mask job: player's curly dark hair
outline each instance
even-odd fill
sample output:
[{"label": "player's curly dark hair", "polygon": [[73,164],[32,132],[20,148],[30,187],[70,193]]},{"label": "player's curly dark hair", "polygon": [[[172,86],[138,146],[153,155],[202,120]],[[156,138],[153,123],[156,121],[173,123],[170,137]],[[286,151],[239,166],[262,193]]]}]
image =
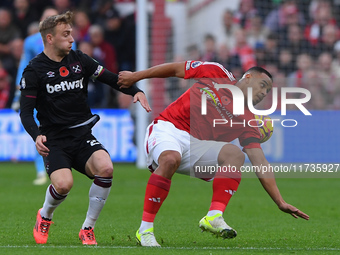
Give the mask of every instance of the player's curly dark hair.
[{"label": "player's curly dark hair", "polygon": [[46,42],[46,35],[49,34],[55,35],[55,27],[59,24],[67,24],[72,25],[73,19],[73,12],[69,11],[68,11],[64,13],[63,14],[51,16],[40,22],[39,27],[39,32],[40,32],[44,42]]}]

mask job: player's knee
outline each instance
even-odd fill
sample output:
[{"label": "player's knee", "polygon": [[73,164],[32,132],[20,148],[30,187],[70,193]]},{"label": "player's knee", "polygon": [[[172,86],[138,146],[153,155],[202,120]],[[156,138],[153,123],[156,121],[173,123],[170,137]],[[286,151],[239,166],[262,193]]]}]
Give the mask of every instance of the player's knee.
[{"label": "player's knee", "polygon": [[234,153],[235,160],[241,165],[243,165],[245,161],[245,155],[239,148],[235,146],[237,148],[235,152]]},{"label": "player's knee", "polygon": [[105,165],[101,167],[96,175],[103,177],[112,177],[113,175],[113,168],[112,164],[108,164],[106,165]]},{"label": "player's knee", "polygon": [[59,194],[63,195],[68,194],[71,189],[73,185],[73,180],[59,180],[55,182],[53,182],[53,185],[55,189]]},{"label": "player's knee", "polygon": [[245,156],[241,149],[235,145],[231,144],[226,144],[228,145],[223,146],[219,154],[218,159],[218,163],[221,165],[229,164],[234,166],[239,167],[244,164],[245,158]]},{"label": "player's knee", "polygon": [[179,153],[174,151],[166,151],[161,154],[159,158],[159,166],[164,167],[170,170],[176,171],[179,166],[181,162],[181,157]]},{"label": "player's knee", "polygon": [[229,156],[233,158],[237,161],[241,163],[242,164],[243,164],[245,160],[245,156],[243,152],[242,152],[240,148],[235,145],[231,145],[228,152]]}]

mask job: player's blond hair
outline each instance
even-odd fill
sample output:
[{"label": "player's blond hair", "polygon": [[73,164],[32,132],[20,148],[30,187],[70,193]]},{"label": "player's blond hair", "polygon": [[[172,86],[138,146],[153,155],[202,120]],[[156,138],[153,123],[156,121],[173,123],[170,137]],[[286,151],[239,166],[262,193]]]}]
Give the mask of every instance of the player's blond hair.
[{"label": "player's blond hair", "polygon": [[67,24],[72,25],[73,19],[73,12],[69,11],[66,11],[68,12],[58,15],[51,16],[40,22],[39,27],[39,31],[42,37],[44,44],[46,43],[46,35],[49,34],[55,35],[55,27],[60,24]]}]

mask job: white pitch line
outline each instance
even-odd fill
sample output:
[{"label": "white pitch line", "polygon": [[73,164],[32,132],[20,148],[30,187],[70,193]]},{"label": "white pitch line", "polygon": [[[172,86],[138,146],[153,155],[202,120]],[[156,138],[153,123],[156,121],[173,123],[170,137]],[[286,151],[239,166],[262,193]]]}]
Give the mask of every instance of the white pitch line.
[{"label": "white pitch line", "polygon": [[[326,247],[314,248],[308,247],[310,248],[292,248],[286,247],[288,248],[272,247],[159,247],[156,248],[160,249],[164,249],[187,250],[277,250],[300,251],[340,251],[340,248],[332,248]],[[28,245],[16,246],[9,245],[7,246],[0,246],[0,248],[44,248],[46,249],[51,248],[55,249],[56,248],[72,248],[77,249],[75,248],[96,249],[135,249],[139,248],[143,248],[139,246],[49,246],[31,245],[33,246]]]}]

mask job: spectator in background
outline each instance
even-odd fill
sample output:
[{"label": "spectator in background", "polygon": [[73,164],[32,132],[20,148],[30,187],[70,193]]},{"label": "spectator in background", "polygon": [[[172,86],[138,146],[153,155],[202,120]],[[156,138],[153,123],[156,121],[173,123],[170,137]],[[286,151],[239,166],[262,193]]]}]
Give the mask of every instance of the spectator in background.
[{"label": "spectator in background", "polygon": [[0,8],[0,57],[2,57],[11,53],[10,48],[10,42],[15,39],[19,37],[21,37],[20,32],[20,31],[12,22],[12,18],[11,13],[8,9]]},{"label": "spectator in background", "polygon": [[232,50],[232,54],[233,56],[238,55],[239,58],[241,63],[242,71],[248,70],[250,68],[257,65],[253,49],[248,45],[246,38],[246,34],[244,30],[243,29],[239,29],[236,33],[236,45],[234,49]]},{"label": "spectator in background", "polygon": [[335,25],[336,21],[333,16],[331,7],[330,2],[326,1],[312,1],[312,3],[310,6],[310,16],[312,20],[306,27],[304,31],[304,37],[309,41],[312,46],[316,46],[322,39],[322,37],[323,29],[328,25]]},{"label": "spectator in background", "polygon": [[113,6],[105,12],[105,25],[104,23],[105,31],[105,38],[108,42],[112,44],[116,50],[117,55],[118,69],[121,70],[135,70],[136,43],[136,31],[135,16],[133,12],[122,18],[117,9]]},{"label": "spectator in background", "polygon": [[250,28],[250,21],[257,13],[257,11],[254,5],[254,1],[252,0],[241,0],[239,6],[238,10],[234,13],[234,22],[240,25],[241,28],[246,29],[246,30]]},{"label": "spectator in background", "polygon": [[302,20],[300,19],[301,13],[297,7],[298,6],[292,6],[289,8],[287,8],[286,15],[286,20],[285,24],[281,27],[279,28],[278,33],[280,41],[284,41],[288,40],[289,34],[288,36],[289,31],[289,27],[293,26],[297,26],[303,28],[305,25],[305,21],[303,18]]},{"label": "spectator in background", "polygon": [[13,100],[16,90],[16,80],[15,80],[17,73],[21,57],[23,50],[23,39],[19,38],[16,38],[10,42],[10,54],[9,54],[2,58],[2,60],[3,68],[6,70],[10,77],[10,95],[9,100],[11,104]]},{"label": "spectator in background", "polygon": [[105,40],[112,44],[114,46],[118,54],[120,47],[121,49],[124,39],[124,32],[122,28],[122,20],[119,13],[117,9],[113,8],[110,8],[110,9],[106,11],[105,16],[104,24],[105,30]]},{"label": "spectator in background", "polygon": [[287,85],[291,87],[304,87],[308,89],[308,86],[305,85],[309,83],[308,82],[306,78],[307,71],[313,68],[313,61],[312,57],[308,54],[304,53],[297,56],[297,70],[292,73],[288,75]]},{"label": "spectator in background", "polygon": [[109,71],[116,73],[118,72],[117,62],[115,48],[114,50],[113,46],[104,39],[104,31],[102,27],[98,25],[91,25],[89,29],[90,41],[94,49],[93,51],[93,55],[95,59],[104,64]]},{"label": "spectator in background", "polygon": [[[94,81],[90,79],[88,85],[88,99],[87,97],[89,107],[92,108],[105,108],[107,104],[107,99],[105,95],[107,95],[107,93],[103,91],[108,87],[110,89],[107,85],[104,88],[104,84],[98,81]],[[93,47],[90,43],[85,41],[81,41],[79,44],[79,50],[91,57],[93,58]]]},{"label": "spectator in background", "polygon": [[[104,39],[104,32],[103,28],[98,25],[91,25],[89,29],[90,41],[93,48],[93,57],[98,61],[104,65],[110,71],[116,73],[118,72],[118,67],[115,49],[114,50],[113,46]],[[106,107],[111,108],[117,108],[117,92],[113,89],[109,88],[108,94],[106,92],[107,97],[106,101],[107,103]]]},{"label": "spectator in background", "polygon": [[318,70],[319,81],[322,87],[322,89],[319,93],[321,92],[324,98],[326,105],[326,109],[340,109],[339,105],[340,101],[339,102],[340,96],[340,82],[339,75],[333,67],[332,64],[333,60],[332,58],[332,54],[328,52],[323,52],[318,58],[317,62]]},{"label": "spectator in background", "polygon": [[90,13],[90,17],[93,22],[94,20],[94,23],[103,26],[105,25],[105,17],[106,13],[112,6],[114,1],[112,0],[93,0],[91,4]]},{"label": "spectator in background", "polygon": [[[233,73],[236,78],[240,78],[240,75],[242,75],[242,70],[240,60],[238,55],[231,55],[230,51],[226,45],[222,44],[223,45],[220,45],[218,53],[218,60],[217,62],[224,66],[228,70],[229,70]],[[184,91],[180,92],[183,93]]]},{"label": "spectator in background", "polygon": [[335,57],[332,63],[332,68],[337,75],[337,79],[340,79],[340,41],[337,41],[334,46],[333,54]]},{"label": "spectator in background", "polygon": [[9,75],[4,68],[0,67],[0,109],[9,108],[11,103],[9,99],[10,99],[10,77]]},{"label": "spectator in background", "polygon": [[334,48],[335,44],[339,39],[339,31],[337,26],[332,24],[329,24],[325,26],[322,32],[322,40],[318,42],[314,49],[315,56],[317,56],[317,57],[324,52],[333,53]]},{"label": "spectator in background", "polygon": [[[337,78],[336,76],[338,83],[340,80],[340,41],[339,41],[335,44],[334,49],[335,60],[334,58],[332,64],[332,69],[337,76]],[[338,91],[337,91],[335,96],[333,104],[335,109],[340,109],[340,92]]]},{"label": "spectator in background", "polygon": [[300,13],[299,11],[295,0],[283,0],[279,6],[279,7],[271,11],[267,16],[264,23],[266,27],[270,30],[271,33],[280,33],[283,28],[288,25],[290,21],[288,20],[292,19],[296,19],[296,14],[298,17],[298,22],[301,26],[305,24],[305,19],[301,11]]},{"label": "spectator in background", "polygon": [[[303,24],[305,25],[310,21],[310,17],[308,8],[311,2],[311,0],[298,0],[296,2],[299,12],[303,15],[305,23]],[[323,1],[325,0],[323,0],[321,0]],[[313,1],[315,0],[312,0]],[[327,1],[329,0],[326,0]]]},{"label": "spectator in background", "polygon": [[278,35],[273,33],[270,33],[266,39],[264,47],[265,46],[264,52],[265,50],[265,62],[266,66],[269,64],[273,64],[277,65],[278,63],[279,50],[278,43]]},{"label": "spectator in background", "polygon": [[39,15],[36,11],[36,10],[32,8],[30,3],[29,0],[14,0],[13,19],[13,24],[15,24],[20,30],[22,38],[26,38],[27,36],[28,27],[32,22],[40,20],[39,19]]},{"label": "spectator in background", "polygon": [[286,48],[281,48],[283,49],[280,49],[278,61],[278,70],[284,74],[286,76],[294,71],[295,71],[296,67],[294,60],[293,62],[294,57],[290,49]]},{"label": "spectator in background", "polygon": [[130,16],[124,18],[120,17],[119,12],[113,7],[106,11],[105,16],[105,40],[114,46],[117,54],[118,70],[135,70],[135,27],[134,20],[132,20],[132,23],[129,22]]},{"label": "spectator in background", "polygon": [[73,10],[74,8],[73,4],[72,4],[71,0],[53,0],[53,3],[55,8],[58,12],[59,13],[61,14],[67,11]]},{"label": "spectator in background", "polygon": [[201,53],[198,46],[196,45],[198,44],[194,44],[187,47],[187,59],[191,60],[195,59],[200,60],[202,59]]},{"label": "spectator in background", "polygon": [[256,0],[255,2],[254,0],[254,5],[257,11],[257,15],[258,15],[263,19],[264,19],[277,3],[279,1],[267,0]]},{"label": "spectator in background", "polygon": [[258,66],[265,68],[266,64],[266,60],[265,45],[263,42],[257,42],[254,46],[254,53],[257,65]]},{"label": "spectator in background", "polygon": [[216,62],[218,57],[217,53],[216,42],[215,37],[211,34],[206,34],[204,38],[204,48],[202,54],[202,61],[212,62]]},{"label": "spectator in background", "polygon": [[17,39],[12,40],[9,45],[10,47],[10,54],[3,58],[2,59],[3,66],[7,71],[13,79],[13,83],[15,84],[15,79],[19,65],[22,53],[23,53],[23,45],[24,41],[20,38],[15,38]]},{"label": "spectator in background", "polygon": [[249,28],[246,29],[247,39],[248,44],[253,48],[255,47],[256,43],[260,42],[263,43],[264,43],[269,33],[268,29],[264,26],[263,26],[261,17],[256,15],[250,19]]},{"label": "spectator in background", "polygon": [[289,49],[291,52],[293,57],[292,61],[294,69],[296,66],[296,57],[301,54],[304,53],[311,53],[311,49],[312,50],[308,41],[304,39],[303,35],[303,31],[299,25],[291,24],[293,25],[288,26],[287,33],[287,38],[282,40],[280,40],[280,44],[279,45],[280,49]]},{"label": "spectator in background", "polygon": [[119,63],[121,71],[122,70],[135,70],[136,64],[136,28],[135,13],[130,13],[130,14],[124,17],[122,24],[122,29],[124,32],[124,37],[123,35],[124,41],[123,46],[121,52]]},{"label": "spectator in background", "polygon": [[[240,28],[240,25],[236,23],[234,23],[234,15],[232,11],[228,9],[224,12],[223,19],[223,25],[224,31],[223,38],[222,42],[230,49],[236,48],[235,47],[235,38],[236,30],[237,32]],[[197,58],[193,58],[193,59],[198,60]]]},{"label": "spectator in background", "polygon": [[[280,71],[289,74],[296,70],[296,56],[306,52],[315,58],[324,52],[333,52],[335,59],[337,54],[333,50],[335,43],[340,37],[339,29],[336,22],[338,18],[336,7],[340,5],[334,0],[283,0],[279,1],[263,0],[256,1],[250,0],[240,0],[239,9],[234,12],[226,9],[223,18],[223,25],[225,32],[223,39],[227,49],[217,44],[218,57],[217,61],[226,63],[230,62],[235,63],[230,59],[241,59],[240,55],[235,52],[236,31],[240,29],[242,23],[245,27],[248,45],[253,49],[253,53],[256,57],[257,65],[266,66],[262,63],[276,63]],[[105,31],[104,39],[115,47],[116,54],[117,70],[135,70],[135,25],[134,12],[127,17],[122,15],[115,9],[113,0],[11,0],[1,0],[0,5],[0,59],[11,78],[15,69],[8,68],[8,63],[16,58],[12,56],[11,49],[12,38],[5,45],[1,42],[4,37],[17,31],[13,38],[23,37],[26,33],[30,35],[36,31],[37,23],[25,22],[31,11],[36,9],[39,14],[46,5],[55,5],[60,9],[76,8],[81,11],[86,10],[85,14],[92,14],[91,19],[93,24],[100,25]],[[270,16],[274,22],[269,22],[271,26],[278,28],[279,36],[277,40],[279,44],[276,51],[276,61],[271,54],[264,52],[261,44],[256,45],[257,41],[267,42],[262,39],[268,35],[267,25]],[[6,23],[8,14],[2,14],[2,7],[6,7],[12,14],[11,26],[17,22],[24,26],[32,25],[32,32],[18,32],[19,26],[15,29],[3,30],[1,23]],[[188,59],[202,60],[198,48],[203,49],[201,44],[194,48]],[[86,36],[80,36],[81,39],[77,39],[77,24],[73,28],[73,34],[77,42],[89,39],[89,35],[85,31]],[[304,17],[308,17],[310,16],[307,27],[303,28]],[[230,68],[236,76],[239,72],[237,68],[233,69],[230,63]],[[232,51],[232,56],[228,57],[223,51]],[[266,25],[261,25],[260,14]],[[289,65],[291,57],[293,57],[293,65]],[[272,14],[264,17],[263,13],[270,13]],[[303,38],[302,34],[306,36],[307,40]],[[317,75],[319,70],[314,70]],[[246,52],[245,56],[251,56]],[[276,10],[277,16],[273,15]],[[90,23],[86,23],[89,28]],[[311,70],[310,75],[314,75]],[[249,11],[255,9],[255,12]]]},{"label": "spectator in background", "polygon": [[74,12],[74,17],[73,34],[74,40],[78,43],[82,42],[83,41],[90,42],[89,29],[91,25],[91,23],[88,14],[84,11],[79,10],[79,11]]},{"label": "spectator in background", "polygon": [[[339,15],[336,15],[340,13],[340,2],[338,1],[332,1],[331,4],[332,4],[331,7],[332,5],[331,10],[332,8],[333,17],[335,18],[336,22],[336,24],[340,24],[340,19]],[[330,4],[329,2],[328,4]]]},{"label": "spectator in background", "polygon": [[[327,109],[327,105],[325,99],[323,95],[326,91],[325,90],[322,86],[322,84],[320,81],[320,77],[318,69],[316,67],[312,67],[305,72],[305,74],[303,86],[310,91],[310,92],[312,96],[310,101],[304,104],[304,105],[307,109],[316,110],[323,110]],[[292,105],[288,105],[287,109],[292,109],[296,110],[296,107]]]}]

